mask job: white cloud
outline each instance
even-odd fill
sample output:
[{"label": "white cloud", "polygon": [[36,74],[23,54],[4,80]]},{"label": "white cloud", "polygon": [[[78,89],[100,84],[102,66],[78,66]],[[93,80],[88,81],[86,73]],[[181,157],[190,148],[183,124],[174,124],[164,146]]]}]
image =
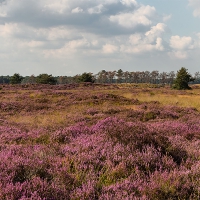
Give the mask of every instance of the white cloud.
[{"label": "white cloud", "polygon": [[135,35],[131,35],[129,38],[129,41],[131,45],[136,45],[140,43],[142,39],[142,38],[141,34],[133,34]]},{"label": "white cloud", "polygon": [[193,45],[193,41],[191,37],[187,37],[185,36],[181,37],[177,35],[175,36],[171,36],[170,40],[170,44],[171,48],[178,50],[192,49],[194,47]]},{"label": "white cloud", "polygon": [[135,11],[131,13],[122,13],[115,15],[110,16],[110,21],[113,22],[117,23],[122,26],[128,28],[132,28],[137,26],[138,25],[148,26],[152,24],[151,18],[155,15],[156,11],[154,7],[148,6],[143,6],[143,4],[140,8]]},{"label": "white cloud", "polygon": [[147,32],[143,34],[135,33],[137,34],[132,34],[129,38],[128,44],[124,45],[122,43],[121,47],[121,51],[127,53],[139,54],[147,52],[159,51],[163,51],[164,50],[163,41],[161,37],[165,30],[166,25],[161,23],[159,23],[155,26],[151,27],[150,31]]},{"label": "white cloud", "polygon": [[171,58],[184,59],[186,59],[190,57],[190,51],[194,49],[195,47],[195,43],[192,37],[187,37],[185,36],[181,37],[177,35],[175,36],[171,36],[169,43],[169,44],[172,49],[172,51],[168,53]]},{"label": "white cloud", "polygon": [[135,54],[141,54],[147,52],[159,51],[163,51],[164,49],[163,45],[162,44],[162,40],[161,38],[157,38],[155,42],[155,44],[149,43],[145,41],[145,39],[139,41],[141,42],[136,45],[121,45],[121,52]]},{"label": "white cloud", "polygon": [[33,41],[30,41],[22,44],[29,47],[34,48],[40,47],[44,45],[44,42],[40,41],[36,41],[32,40]]},{"label": "white cloud", "polygon": [[73,11],[70,12],[75,13],[79,13],[83,12],[83,9],[79,7],[77,7],[71,10]]},{"label": "white cloud", "polygon": [[110,54],[115,52],[118,51],[118,47],[114,45],[110,44],[107,44],[103,46],[103,53]]},{"label": "white cloud", "polygon": [[44,0],[40,2],[41,6],[42,4],[43,10],[48,10],[54,13],[56,13],[63,14],[66,10],[67,9],[69,8],[68,4],[68,0],[56,0],[58,1],[52,0]]},{"label": "white cloud", "polygon": [[69,42],[64,46],[66,46],[70,49],[75,49],[86,46],[89,46],[89,42],[85,39],[80,39],[78,40],[73,40]]},{"label": "white cloud", "polygon": [[151,30],[145,33],[145,34],[150,42],[153,42],[155,39],[156,38],[160,37],[165,31],[166,27],[166,25],[162,23],[159,23],[155,26],[151,27]]},{"label": "white cloud", "polygon": [[171,51],[173,52],[169,52],[168,55],[173,59],[179,59],[183,60],[188,58],[189,57],[187,52],[185,51]]},{"label": "white cloud", "polygon": [[162,42],[162,38],[158,37],[156,40],[156,50],[163,51],[164,49]]},{"label": "white cloud", "polygon": [[43,34],[44,37],[49,40],[52,41],[52,40],[57,41],[61,39],[70,39],[76,36],[76,35],[72,30],[68,30],[67,27],[62,26],[60,27],[55,27],[47,29],[39,29],[38,34]]},{"label": "white cloud", "polygon": [[7,7],[5,3],[2,3],[0,7],[0,17],[6,17],[7,15]]},{"label": "white cloud", "polygon": [[6,38],[14,36],[14,34],[18,33],[19,31],[20,33],[20,29],[18,25],[19,24],[13,23],[7,23],[3,25],[0,25],[0,36],[4,37],[8,37]]},{"label": "white cloud", "polygon": [[163,18],[164,23],[165,22],[169,21],[172,17],[171,13],[170,15],[164,15]]},{"label": "white cloud", "polygon": [[193,16],[194,15],[196,17],[200,17],[200,1],[198,0],[187,0],[189,1],[189,5],[194,8]]},{"label": "white cloud", "polygon": [[98,5],[94,7],[88,9],[88,13],[91,14],[98,14],[102,13],[102,11],[104,7],[101,3],[100,5]]},{"label": "white cloud", "polygon": [[87,40],[83,38],[84,39],[73,40],[66,43],[63,47],[56,49],[54,49],[44,50],[43,53],[45,56],[46,57],[55,57],[57,58],[65,56],[70,54],[71,55],[75,53],[81,49],[83,49],[90,46],[90,44]]},{"label": "white cloud", "polygon": [[136,6],[137,4],[138,3],[134,0],[121,0],[120,2],[124,5],[128,6],[132,6],[132,5]]}]

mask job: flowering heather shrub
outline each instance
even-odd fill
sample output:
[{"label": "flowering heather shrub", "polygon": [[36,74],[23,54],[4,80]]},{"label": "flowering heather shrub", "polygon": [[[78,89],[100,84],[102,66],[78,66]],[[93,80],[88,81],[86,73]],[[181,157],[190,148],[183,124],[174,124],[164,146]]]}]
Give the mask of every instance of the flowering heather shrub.
[{"label": "flowering heather shrub", "polygon": [[120,199],[124,199],[129,200],[127,199],[139,200],[139,199],[143,200],[147,200],[149,199],[146,195],[142,195],[140,191],[140,189],[143,185],[143,181],[141,179],[137,179],[137,177],[135,180],[131,181],[127,179],[128,180],[123,180],[123,181],[118,183],[114,185],[111,185],[102,189],[102,194],[101,194],[99,199],[101,200]]},{"label": "flowering heather shrub", "polygon": [[169,109],[164,109],[160,111],[159,118],[164,119],[168,118],[171,119],[178,119],[180,116],[180,114],[175,111],[171,109],[167,110]]},{"label": "flowering heather shrub", "polygon": [[[116,136],[110,135],[109,130],[114,134],[117,134],[117,137],[126,137],[126,130],[132,131],[131,127],[135,125],[116,118],[107,118],[94,125],[91,129],[93,133],[92,135],[81,135],[77,138],[73,140],[71,145],[65,147],[65,153],[72,156],[77,162],[74,169],[76,171],[83,169],[98,173],[99,178],[96,177],[99,181],[95,187],[93,184],[92,191],[97,187],[96,192],[97,194],[99,191],[99,187],[101,188],[100,193],[103,197],[101,198],[112,198],[113,196],[118,197],[117,195],[123,195],[119,197],[129,198],[138,196],[138,197],[143,198],[147,195],[149,199],[152,195],[145,191],[141,190],[141,184],[149,189],[149,185],[145,185],[149,175],[159,170],[161,174],[167,171],[169,173],[174,170],[182,163],[178,156],[180,156],[184,159],[186,152],[179,147],[179,145],[172,144],[167,137],[155,138],[143,138],[143,148],[141,143],[137,149],[133,148],[134,143],[130,141],[131,145],[125,141],[125,144],[120,142],[125,140],[123,138],[119,143],[112,139],[106,138],[107,136],[112,137]],[[138,175],[140,180],[135,193],[130,191],[130,182],[127,189],[123,189],[120,185],[120,190],[116,189],[109,195],[106,191],[112,184],[114,188],[119,180],[125,180],[132,176],[133,170],[139,170]],[[171,194],[171,198],[180,197],[185,192],[187,196],[182,196],[185,198],[191,196],[190,190],[193,186],[188,182],[187,182],[189,189],[185,188],[179,192],[179,185],[174,186],[175,194]],[[135,134],[142,134],[146,130],[140,126],[140,129],[136,129]],[[130,128],[125,129],[124,135],[120,136],[120,132],[126,126]],[[120,126],[115,126],[119,124],[124,127],[119,131]],[[165,197],[165,188],[161,196]],[[175,150],[177,153],[181,153],[182,155],[173,154]],[[135,138],[136,146],[138,145],[138,140]],[[146,142],[152,145],[152,146],[145,145]],[[177,177],[179,184],[183,184],[179,180]],[[124,190],[129,191],[126,194]],[[157,195],[156,191],[154,195]]]},{"label": "flowering heather shrub", "polygon": [[29,132],[21,130],[18,128],[12,126],[4,125],[5,126],[0,126],[0,144],[22,144],[31,143],[38,144],[36,143],[48,144],[49,142],[49,137],[46,133],[47,130],[43,129],[39,129],[33,130]]},{"label": "flowering heather shrub", "polygon": [[14,127],[4,126],[0,126],[0,144],[19,143],[17,142],[20,142],[22,140],[26,140],[27,136],[27,133],[21,131],[21,130]]},{"label": "flowering heather shrub", "polygon": [[74,200],[79,199],[85,199],[83,200],[90,199],[98,199],[98,197],[96,193],[96,181],[92,180],[89,180],[89,181],[85,183],[79,187],[78,187],[71,193],[70,198],[70,199]]},{"label": "flowering heather shrub", "polygon": [[195,195],[195,187],[191,181],[189,177],[189,175],[187,171],[181,170],[176,170],[169,172],[165,171],[161,173],[160,171],[157,171],[150,176],[150,184],[148,184],[144,185],[144,192],[152,199],[179,199],[181,196],[181,199],[197,199],[197,192]]},{"label": "flowering heather shrub", "polygon": [[143,117],[143,121],[147,121],[152,120],[156,118],[156,114],[158,114],[156,112],[148,111],[149,112],[145,112]]},{"label": "flowering heather shrub", "polygon": [[22,103],[20,102],[1,102],[0,105],[0,110],[4,112],[8,112],[12,114],[15,114],[16,112],[20,112],[24,110],[24,111],[29,112],[35,111],[46,110],[50,107],[49,106],[47,102],[43,103],[45,102],[34,103],[36,102],[27,102],[27,101]]},{"label": "flowering heather shrub", "polygon": [[135,110],[129,109],[126,116],[127,118],[128,116],[129,120],[133,121],[131,120],[138,121],[138,120],[141,121],[143,120],[144,112],[143,110]]},{"label": "flowering heather shrub", "polygon": [[0,105],[0,110],[3,111],[12,111],[12,112],[21,110],[22,108],[20,104],[21,103],[15,102],[1,102]]},{"label": "flowering heather shrub", "polygon": [[155,102],[148,102],[150,103],[145,103],[139,106],[139,110],[130,110],[127,115],[127,117],[132,117],[136,119],[140,118],[140,121],[147,121],[157,119],[180,119],[183,121],[190,121],[192,122],[200,116],[198,111],[194,108],[184,108],[172,106],[162,106],[158,104]]},{"label": "flowering heather shrub", "polygon": [[150,125],[148,126],[142,123],[131,123],[120,120],[116,118],[108,118],[106,119],[101,121],[95,126],[93,130],[96,130],[105,133],[107,137],[112,139],[113,142],[118,142],[126,145],[130,145],[134,152],[137,149],[142,150],[143,145],[151,145],[162,152],[165,156],[165,154],[169,154],[174,160],[177,164],[181,164],[183,158],[183,160],[187,158],[187,153],[183,150],[177,147],[173,147],[165,133],[161,134],[154,131],[154,127]]},{"label": "flowering heather shrub", "polygon": [[[120,199],[134,200],[175,199],[200,199],[200,160],[200,114],[196,109],[171,106],[163,106],[157,102],[142,103],[136,100],[124,98],[122,94],[124,89],[117,90],[118,86],[86,85],[67,85],[53,86],[29,85],[25,87],[19,86],[6,86],[2,88],[0,98],[0,146],[0,200],[69,200],[90,200],[97,199],[101,200]],[[9,120],[19,116],[30,119],[35,119],[38,115],[42,118],[48,116],[52,117],[47,125],[38,129],[40,121],[34,120],[31,127],[26,121],[22,124]],[[62,123],[55,125],[53,116],[55,109],[60,115],[54,117],[65,117]],[[109,93],[114,87],[117,91],[115,95]],[[137,88],[132,92],[136,95],[141,89]],[[149,93],[153,91],[146,88],[144,92]]]},{"label": "flowering heather shrub", "polygon": [[51,137],[53,141],[55,141],[59,143],[69,143],[72,138],[77,138],[80,134],[85,133],[90,133],[90,130],[83,122],[78,124],[77,125],[68,127],[61,130],[59,130],[52,134],[52,137]]},{"label": "flowering heather shrub", "polygon": [[46,147],[36,146],[22,147],[24,146],[11,146],[3,149],[0,154],[1,163],[0,167],[1,185],[0,195],[1,199],[19,199],[23,196],[25,197],[29,197],[35,192],[38,196],[42,198],[53,199],[66,199],[72,186],[74,181],[72,177],[67,173],[67,166],[62,166],[61,158],[58,153],[54,150]]},{"label": "flowering heather shrub", "polygon": [[93,100],[93,102],[100,103],[107,102],[111,102],[113,104],[119,104],[117,105],[121,104],[125,105],[134,104],[134,103],[136,104],[139,102],[137,101],[135,102],[134,100],[128,99],[122,96],[118,95],[111,94],[107,93],[98,93],[100,94],[93,95],[89,98],[92,98]]},{"label": "flowering heather shrub", "polygon": [[162,134],[160,133],[167,135],[180,135],[185,137],[188,139],[191,137],[195,137],[195,136],[199,137],[200,131],[200,126],[199,124],[183,123],[185,122],[175,121],[166,121],[162,122],[157,122],[150,124],[149,122],[148,127],[150,132],[153,132],[157,134]]}]

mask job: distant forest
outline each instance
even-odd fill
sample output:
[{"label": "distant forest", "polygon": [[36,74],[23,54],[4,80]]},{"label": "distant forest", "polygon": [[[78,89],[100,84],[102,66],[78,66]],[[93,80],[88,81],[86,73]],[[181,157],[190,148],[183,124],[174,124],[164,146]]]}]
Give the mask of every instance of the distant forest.
[{"label": "distant forest", "polygon": [[[37,76],[32,75],[30,76],[26,76],[24,77],[19,74],[15,74],[12,76],[0,76],[0,84],[34,84],[38,83],[43,84],[67,84],[85,82],[89,82],[106,84],[109,83],[109,84],[114,83],[140,83],[163,84],[169,84],[169,85],[173,84],[175,77],[176,79],[176,74],[174,71],[168,72],[160,72],[156,70],[149,72],[151,71],[138,71],[134,72],[124,71],[120,69],[116,71],[109,71],[103,70],[97,73],[98,74],[88,73],[78,74],[74,76],[54,76],[46,74],[41,74]],[[191,83],[195,84],[200,83],[200,72],[196,72],[193,77],[195,81]]]}]

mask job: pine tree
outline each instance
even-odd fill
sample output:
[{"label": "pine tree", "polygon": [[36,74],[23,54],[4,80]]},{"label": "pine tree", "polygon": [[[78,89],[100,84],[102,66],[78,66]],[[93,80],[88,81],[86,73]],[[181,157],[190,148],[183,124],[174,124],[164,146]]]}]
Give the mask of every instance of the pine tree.
[{"label": "pine tree", "polygon": [[194,78],[188,73],[186,68],[182,67],[177,73],[176,78],[173,85],[173,88],[176,89],[180,90],[191,89],[188,84],[190,82],[194,81]]}]

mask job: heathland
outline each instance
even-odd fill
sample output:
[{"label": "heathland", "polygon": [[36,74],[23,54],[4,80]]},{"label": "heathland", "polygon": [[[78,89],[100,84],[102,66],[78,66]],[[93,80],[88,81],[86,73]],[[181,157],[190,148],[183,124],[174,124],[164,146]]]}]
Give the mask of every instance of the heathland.
[{"label": "heathland", "polygon": [[200,86],[194,84],[191,90],[185,90],[177,91],[165,86],[142,84],[97,84],[84,83],[80,84],[52,85],[0,85],[0,199],[5,200],[98,200],[103,200],[176,199],[200,199]]}]

